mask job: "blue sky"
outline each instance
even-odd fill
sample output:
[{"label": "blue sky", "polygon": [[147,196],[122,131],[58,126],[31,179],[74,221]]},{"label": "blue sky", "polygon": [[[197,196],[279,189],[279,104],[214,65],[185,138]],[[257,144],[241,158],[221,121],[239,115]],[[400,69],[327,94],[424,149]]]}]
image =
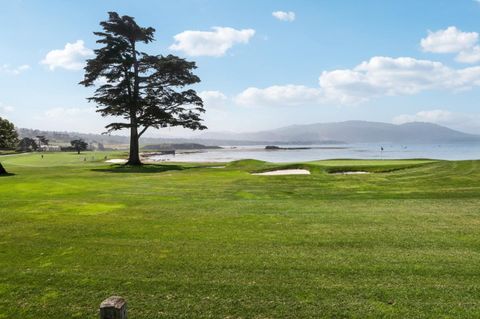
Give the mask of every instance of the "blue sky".
[{"label": "blue sky", "polygon": [[[350,120],[367,120],[400,123],[411,121],[430,121],[468,132],[480,133],[480,113],[477,109],[480,99],[480,3],[474,0],[370,1],[267,1],[213,1],[207,0],[145,1],[109,0],[59,1],[12,0],[2,1],[0,37],[3,43],[0,52],[0,115],[13,121],[17,126],[61,131],[101,132],[107,121],[94,112],[94,106],[85,100],[93,91],[77,85],[83,75],[82,64],[96,46],[93,31],[99,31],[99,22],[106,19],[108,11],[134,16],[140,25],[155,27],[156,42],[142,49],[150,53],[163,54],[173,53],[197,62],[197,73],[203,81],[194,88],[204,97],[207,112],[205,116],[206,124],[214,131],[249,131],[273,128],[293,124]],[[186,130],[149,131],[150,136],[189,135]]]}]

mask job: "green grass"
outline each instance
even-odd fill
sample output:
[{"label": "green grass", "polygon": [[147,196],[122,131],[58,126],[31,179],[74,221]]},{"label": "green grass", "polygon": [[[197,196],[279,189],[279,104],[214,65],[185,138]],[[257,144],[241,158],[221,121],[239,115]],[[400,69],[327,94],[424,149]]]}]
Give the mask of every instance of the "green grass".
[{"label": "green grass", "polygon": [[[480,161],[368,161],[346,160],[277,165],[254,160],[234,162],[223,169],[207,168],[208,164],[164,164],[133,168],[103,163],[104,154],[47,154],[42,159],[39,154],[0,157],[0,161],[12,175],[0,178],[0,318],[97,318],[98,304],[109,295],[120,295],[127,298],[130,318],[475,318],[480,316]],[[275,169],[281,167],[304,167],[313,171],[309,176],[252,176],[249,172]],[[328,172],[354,169],[372,171],[367,175],[333,175]],[[118,154],[108,154],[109,158],[123,156]]]},{"label": "green grass", "polygon": [[14,150],[6,150],[0,149],[0,156],[3,155],[10,155],[18,153]]}]

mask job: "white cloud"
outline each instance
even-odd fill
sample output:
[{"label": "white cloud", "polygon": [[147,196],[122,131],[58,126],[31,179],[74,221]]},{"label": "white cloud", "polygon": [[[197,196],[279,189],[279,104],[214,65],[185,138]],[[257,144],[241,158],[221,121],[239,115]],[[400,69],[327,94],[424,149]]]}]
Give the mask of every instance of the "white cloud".
[{"label": "white cloud", "polygon": [[[413,58],[405,57],[394,58],[388,57],[373,57],[369,61],[365,61],[352,69],[328,71],[323,72],[319,79],[320,86],[323,90],[325,97],[330,100],[338,101],[342,103],[354,103],[363,102],[372,98],[381,96],[408,95],[414,94],[426,90],[442,88],[460,88],[463,84],[463,78],[468,76],[461,76],[461,71],[456,71],[447,67],[441,63],[427,60],[418,60]],[[476,78],[480,78],[480,69],[470,76]]]},{"label": "white cloud", "polygon": [[0,66],[0,73],[2,73],[14,75],[18,75],[30,69],[30,66],[26,64],[18,66],[19,67],[11,67],[10,65],[6,64]]},{"label": "white cloud", "polygon": [[83,68],[85,64],[86,59],[93,56],[93,51],[90,49],[85,47],[83,40],[78,40],[74,43],[67,43],[63,49],[49,51],[41,63],[48,66],[50,70],[54,70],[58,68],[62,68],[68,70],[79,70]]},{"label": "white cloud", "polygon": [[223,56],[234,45],[238,43],[248,43],[250,39],[255,34],[255,30],[251,29],[246,29],[238,30],[228,27],[212,27],[213,31],[194,31],[188,30],[174,36],[175,43],[170,46],[169,49],[177,51],[181,51],[190,56],[212,56],[216,57]]},{"label": "white cloud", "polygon": [[476,45],[478,41],[479,35],[477,32],[463,32],[454,26],[451,26],[444,30],[439,30],[435,32],[428,31],[428,37],[421,39],[421,45],[422,49],[426,52],[441,53],[455,53],[469,49]]},{"label": "white cloud", "polygon": [[234,100],[238,105],[247,106],[291,106],[314,105],[320,103],[322,99],[322,94],[320,88],[311,88],[301,85],[293,85],[277,85],[261,89],[253,87],[248,88],[236,96]]},{"label": "white cloud", "polygon": [[290,22],[294,21],[296,17],[294,12],[290,11],[289,12],[281,11],[274,11],[273,13],[272,11],[272,16],[279,20],[283,21],[287,21]]},{"label": "white cloud", "polygon": [[371,59],[362,63],[351,69],[342,69],[323,72],[319,78],[319,87],[308,87],[301,85],[277,85],[261,89],[253,87],[248,88],[235,97],[236,104],[253,106],[272,105],[295,106],[321,104],[357,104],[383,96],[389,96],[410,95],[429,90],[446,90],[457,91],[469,89],[475,86],[480,86],[480,67],[472,67],[460,69],[450,68],[439,62],[403,57],[396,58],[388,57],[372,57]]},{"label": "white cloud", "polygon": [[480,62],[480,46],[476,46],[466,51],[462,51],[455,57],[456,61],[464,63],[476,63]]},{"label": "white cloud", "polygon": [[210,108],[214,108],[218,109],[223,108],[226,106],[227,102],[228,99],[226,95],[219,91],[203,91],[199,93],[199,95],[202,99],[204,103],[204,107],[208,110]]},{"label": "white cloud", "polygon": [[423,51],[437,53],[457,53],[455,60],[462,63],[476,63],[480,62],[480,46],[478,42],[479,38],[479,34],[476,32],[464,32],[453,26],[451,26],[446,29],[433,32],[430,31],[427,37],[421,40],[421,44]]},{"label": "white cloud", "polygon": [[9,105],[5,105],[2,103],[0,103],[0,117],[2,116],[4,117],[8,115],[9,114],[13,113],[15,109],[14,107]]},{"label": "white cloud", "polygon": [[108,80],[107,77],[103,76],[100,76],[95,80],[94,85],[98,86],[102,86],[108,84]]},{"label": "white cloud", "polygon": [[392,121],[395,124],[401,124],[413,122],[426,122],[433,123],[449,127],[458,130],[473,133],[480,133],[480,114],[454,112],[438,109],[428,110],[418,112],[414,114],[403,114],[395,117]]}]

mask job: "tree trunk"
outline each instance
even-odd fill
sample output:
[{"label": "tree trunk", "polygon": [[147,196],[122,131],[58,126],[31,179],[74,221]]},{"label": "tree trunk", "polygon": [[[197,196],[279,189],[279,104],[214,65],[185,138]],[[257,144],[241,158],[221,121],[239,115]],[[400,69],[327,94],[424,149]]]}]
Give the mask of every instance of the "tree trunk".
[{"label": "tree trunk", "polygon": [[135,41],[131,41],[132,50],[134,73],[133,101],[132,109],[131,107],[130,112],[130,122],[131,126],[130,139],[130,146],[129,159],[126,165],[136,165],[134,166],[142,165],[139,155],[139,140],[137,120],[136,118],[137,114],[137,104],[139,93],[138,70],[137,54],[136,53]]},{"label": "tree trunk", "polygon": [[130,138],[130,146],[129,159],[127,163],[125,164],[130,165],[142,165],[139,155],[139,140],[138,133],[136,125],[132,125],[131,127]]},{"label": "tree trunk", "polygon": [[6,175],[7,173],[5,169],[3,167],[1,163],[0,164],[0,175]]}]

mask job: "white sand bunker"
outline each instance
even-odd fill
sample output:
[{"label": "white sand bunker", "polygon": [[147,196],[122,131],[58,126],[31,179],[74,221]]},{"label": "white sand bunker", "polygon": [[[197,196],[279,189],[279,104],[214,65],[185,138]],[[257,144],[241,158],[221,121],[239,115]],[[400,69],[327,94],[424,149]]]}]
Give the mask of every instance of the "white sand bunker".
[{"label": "white sand bunker", "polygon": [[309,171],[305,169],[285,169],[284,170],[266,171],[268,172],[259,173],[255,173],[251,175],[268,176],[289,175],[310,175],[310,171]]},{"label": "white sand bunker", "polygon": [[121,164],[123,164],[127,162],[127,160],[125,159],[111,159],[104,162],[108,163]]},{"label": "white sand bunker", "polygon": [[370,174],[370,172],[364,171],[345,171],[343,172],[335,172],[331,174],[336,175],[357,175],[366,174]]}]

